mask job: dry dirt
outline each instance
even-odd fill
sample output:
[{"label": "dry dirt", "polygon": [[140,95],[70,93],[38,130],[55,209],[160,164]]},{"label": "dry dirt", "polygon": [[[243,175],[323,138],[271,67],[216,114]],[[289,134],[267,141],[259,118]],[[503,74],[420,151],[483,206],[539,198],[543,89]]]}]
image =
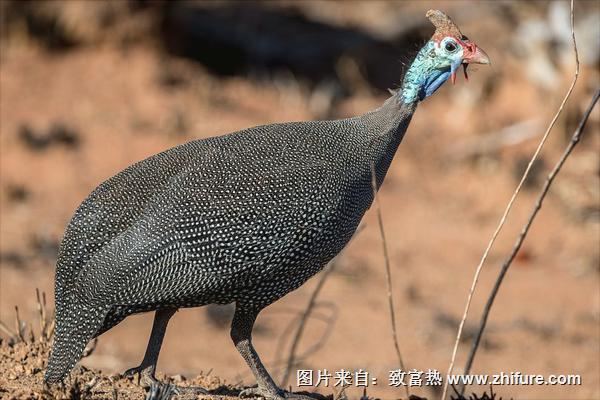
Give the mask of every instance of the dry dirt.
[{"label": "dry dirt", "polygon": [[[26,39],[3,43],[0,67],[0,320],[12,327],[16,304],[24,321],[36,321],[36,287],[46,292],[52,309],[53,275],[57,244],[75,208],[96,185],[134,162],[185,141],[221,134],[259,124],[316,118],[309,91],[289,80],[269,80],[241,77],[217,78],[193,62],[168,58],[151,43],[142,42],[123,50],[109,40],[56,55],[47,53]],[[496,40],[511,28],[492,22],[483,27],[475,20],[462,22],[461,28],[483,46],[495,62],[492,67],[472,71],[469,84],[447,85],[420,106],[379,194],[392,264],[400,345],[409,369],[446,371],[474,269],[517,182],[515,177],[536,146],[536,139],[466,160],[453,160],[458,144],[469,143],[514,123],[534,119],[541,121],[536,129],[543,131],[569,84],[571,67],[560,69],[560,82],[554,90],[540,89],[527,80],[519,55],[506,50],[508,39]],[[600,399],[600,303],[598,177],[600,140],[597,109],[584,139],[562,170],[497,298],[482,347],[474,365],[475,373],[581,374],[581,386],[499,386],[496,391],[506,399]],[[387,384],[388,371],[398,367],[391,340],[382,251],[375,215],[369,211],[362,230],[342,254],[319,299],[318,318],[310,320],[300,346],[301,354],[320,341],[321,347],[304,358],[297,368],[368,370],[380,383],[369,388],[369,394],[386,399],[399,398],[404,392]],[[158,369],[170,375],[201,376],[200,380],[218,386],[217,377],[236,386],[254,384],[252,376],[230,340],[227,326],[203,308],[178,311],[167,331]],[[522,194],[484,269],[466,328],[472,333],[499,268],[531,208],[542,179],[560,154],[578,116],[598,84],[597,70],[583,66],[577,89],[544,150],[538,177]],[[99,368],[106,373],[98,384],[110,399],[110,377],[140,363],[151,327],[152,314],[132,316],[102,336],[94,353],[83,361],[78,378],[87,383]],[[279,381],[290,338],[288,326],[305,306],[318,277],[262,312],[254,335],[257,350]],[[37,398],[31,391],[41,380],[40,357],[24,359],[20,346],[7,347],[5,340],[0,350],[1,398]],[[372,110],[385,100],[386,94],[362,90],[336,104],[330,112],[333,117],[344,117]],[[39,135],[58,123],[69,129],[48,145],[33,149],[24,138],[24,126]],[[139,399],[142,393],[128,381],[115,379],[117,390]],[[160,84],[165,72],[181,76],[185,83],[173,87]],[[470,342],[468,337],[460,348],[456,370],[462,369]],[[415,388],[412,392],[432,398],[439,395],[439,388]],[[348,389],[351,398],[361,397],[361,388]],[[317,388],[318,392],[330,394],[331,388]],[[332,316],[333,327],[322,322]],[[475,4],[478,13],[486,3]]]},{"label": "dry dirt", "polygon": [[[24,339],[16,342],[4,340],[0,343],[0,399],[42,399],[46,400],[81,399],[98,400],[109,399],[136,400],[144,398],[146,392],[138,383],[134,377],[125,377],[120,374],[106,374],[99,370],[89,369],[84,366],[77,366],[69,378],[63,385],[50,387],[43,384],[43,375],[50,348],[48,341]],[[187,379],[180,375],[170,377],[160,373],[156,377],[162,381],[182,386],[200,386],[217,395],[216,399],[224,400],[237,398],[239,390],[224,384],[217,377],[209,375],[200,375],[193,379]],[[187,397],[183,396],[173,396],[173,399],[183,399]],[[186,398],[196,398],[194,395]]]}]

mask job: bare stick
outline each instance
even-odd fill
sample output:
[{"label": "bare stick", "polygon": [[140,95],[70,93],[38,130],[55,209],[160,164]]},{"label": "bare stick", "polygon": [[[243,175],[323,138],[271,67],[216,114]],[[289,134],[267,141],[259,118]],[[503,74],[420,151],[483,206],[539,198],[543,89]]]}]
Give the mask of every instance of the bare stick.
[{"label": "bare stick", "polygon": [[[296,331],[292,343],[288,357],[285,371],[283,375],[282,386],[286,386],[294,364],[296,359],[296,353],[299,342],[304,330],[304,328],[309,317],[316,304],[316,299],[326,280],[333,270],[339,255],[333,259],[329,265],[322,273],[322,275],[309,300],[309,302],[301,317]],[[354,239],[362,230],[364,226],[360,226],[355,232],[350,241]]]},{"label": "bare stick", "polygon": [[1,321],[0,322],[0,330],[4,332],[9,338],[10,339],[16,338],[18,336],[13,332]]},{"label": "bare stick", "polygon": [[40,341],[44,342],[45,338],[45,329],[46,325],[45,316],[45,311],[42,302],[39,289],[37,287],[36,290],[37,310],[39,315],[40,331]]},{"label": "bare stick", "polygon": [[565,150],[553,169],[548,176],[543,187],[540,192],[528,219],[522,229],[510,253],[503,263],[499,274],[484,309],[477,334],[475,338],[464,371],[464,375],[469,374],[476,353],[492,307],[497,294],[505,276],[514,259],[521,247],[535,218],[539,211],[553,181],[574,148],[580,140],[583,131],[590,115],[600,96],[600,90],[598,90],[592,100]]},{"label": "bare stick", "polygon": [[483,154],[487,154],[506,147],[517,145],[540,135],[539,128],[541,122],[537,117],[519,122],[503,128],[498,131],[488,133],[456,144],[450,147],[445,156],[449,161],[455,162]]},{"label": "bare stick", "polygon": [[[337,308],[334,303],[328,303],[316,302],[312,311],[308,318],[317,320],[326,324],[325,332],[321,336],[317,342],[313,344],[302,353],[295,355],[293,362],[293,366],[301,362],[322,348],[330,336],[333,330],[334,323],[337,317]],[[284,333],[280,336],[275,353],[277,354],[283,352],[282,348],[285,347],[283,342],[286,336],[288,336],[293,327],[297,325],[305,310],[303,309],[292,319],[286,328]],[[272,363],[268,365],[272,371],[277,372],[281,370],[285,372],[288,361],[277,357]],[[330,316],[315,312],[317,307],[327,306],[332,311]],[[246,372],[237,375],[240,381],[238,385],[242,383],[246,376],[252,376],[252,371],[248,370]]]},{"label": "bare stick", "polygon": [[297,313],[288,323],[283,331],[279,336],[277,344],[275,349],[275,353],[276,357],[273,362],[274,365],[285,364],[287,365],[287,361],[284,361],[283,358],[284,349],[287,343],[287,338],[294,332],[294,327],[298,327],[298,322],[302,315],[304,310]]},{"label": "bare stick", "polygon": [[17,336],[20,340],[24,342],[25,341],[22,323],[20,319],[18,307],[16,305],[15,308],[15,324],[17,335]]},{"label": "bare stick", "polygon": [[[317,313],[316,309],[327,304],[317,302],[314,307],[309,319],[314,319],[326,323],[326,330],[317,343],[312,346],[303,353],[295,356],[294,364],[297,364],[318,350],[326,342],[333,327],[334,322],[337,316],[337,310],[335,304],[330,304],[331,311],[331,315],[326,315],[322,313]],[[281,368],[285,373],[285,366],[288,362],[281,357],[278,356],[283,354],[287,343],[287,338],[295,332],[294,328],[297,328],[300,320],[305,310],[304,309],[297,311],[291,310],[296,314],[289,322],[283,332],[279,337],[275,351],[276,357],[271,366],[285,365]],[[280,311],[285,311],[290,312],[290,310],[279,310]]]},{"label": "bare stick", "polygon": [[55,319],[52,319],[47,331],[47,337],[50,338],[53,336],[55,328]]},{"label": "bare stick", "polygon": [[[331,314],[328,318],[323,321],[326,325],[325,332],[321,336],[319,340],[311,346],[307,348],[304,352],[297,356],[297,360],[301,360],[305,359],[316,352],[326,343],[330,336],[333,331],[334,324],[337,317],[337,308],[335,304],[331,303],[327,305],[330,305]],[[325,305],[322,303],[321,303],[315,305],[320,306]]]},{"label": "bare stick", "polygon": [[[403,371],[407,371],[404,364],[399,345],[396,324],[395,311],[393,296],[391,272],[390,262],[386,237],[383,225],[383,220],[381,208],[377,198],[377,185],[375,167],[373,163],[371,163],[371,179],[373,194],[373,202],[376,207],[379,229],[382,242],[383,252],[385,264],[385,269],[387,281],[388,297],[388,302],[393,340],[396,353],[400,366]],[[408,385],[404,386],[406,393],[406,397],[409,398],[410,396]]]},{"label": "bare stick", "polygon": [[44,338],[45,342],[46,341],[50,338],[48,334],[48,320],[47,307],[46,296],[45,292],[42,292],[42,304],[41,302],[42,309],[43,329],[42,334]]},{"label": "bare stick", "polygon": [[[477,285],[482,268],[495,241],[503,227],[515,201],[532,167],[543,147],[550,133],[562,111],[574,88],[578,78],[579,72],[579,61],[574,29],[574,15],[573,10],[575,1],[571,0],[570,5],[570,12],[571,34],[572,38],[575,62],[575,70],[573,80],[560,106],[549,125],[529,163],[517,187],[508,203],[499,223],[489,242],[479,263],[476,270],[468,296],[465,308],[458,330],[453,350],[450,364],[447,372],[447,376],[452,373],[464,325],[467,318],[474,292]],[[441,399],[445,400],[448,388],[448,380],[446,379],[444,385]]]},{"label": "bare stick", "polygon": [[286,386],[290,376],[296,357],[296,352],[307,321],[316,303],[316,299],[328,277],[334,269],[335,265],[335,259],[322,273],[320,278],[309,300],[309,302],[303,314],[302,314],[290,348],[285,371],[283,375],[282,386]]}]

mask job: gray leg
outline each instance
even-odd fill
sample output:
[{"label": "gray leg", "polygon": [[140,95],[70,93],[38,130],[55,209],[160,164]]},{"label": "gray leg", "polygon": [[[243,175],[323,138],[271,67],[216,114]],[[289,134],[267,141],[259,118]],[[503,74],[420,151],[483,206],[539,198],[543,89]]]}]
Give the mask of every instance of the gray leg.
[{"label": "gray leg", "polygon": [[167,309],[159,309],[155,312],[155,316],[150,337],[144,357],[141,363],[138,367],[132,368],[126,371],[125,375],[139,374],[140,382],[145,388],[158,383],[155,377],[155,373],[157,361],[169,320],[175,313],[178,309],[169,308]]},{"label": "gray leg", "polygon": [[144,358],[139,366],[126,371],[124,375],[132,375],[138,372],[142,386],[150,388],[147,399],[169,399],[172,394],[182,394],[187,393],[208,395],[208,391],[200,387],[181,387],[173,385],[160,383],[155,377],[156,365],[168,323],[177,310],[172,307],[167,309],[160,309],[156,311],[152,330]]},{"label": "gray leg", "polygon": [[244,390],[240,393],[240,397],[250,397],[259,396],[269,400],[294,399],[311,399],[313,398],[290,393],[278,388],[262,363],[251,342],[251,334],[254,323],[260,310],[249,308],[236,304],[236,308],[231,328],[231,337],[237,349],[252,371],[258,383],[258,387]]}]

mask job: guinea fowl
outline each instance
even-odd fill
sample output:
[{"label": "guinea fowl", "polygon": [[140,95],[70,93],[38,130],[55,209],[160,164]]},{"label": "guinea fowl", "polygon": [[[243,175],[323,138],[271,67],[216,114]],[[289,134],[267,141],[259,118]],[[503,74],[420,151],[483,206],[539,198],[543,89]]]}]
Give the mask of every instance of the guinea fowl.
[{"label": "guinea fowl", "polygon": [[251,334],[255,320],[262,309],[300,286],[331,260],[348,242],[373,200],[372,167],[379,188],[418,104],[431,95],[462,66],[466,75],[468,63],[490,64],[487,55],[464,35],[443,12],[431,10],[426,15],[436,27],[434,35],[423,47],[406,73],[401,88],[379,108],[360,116],[341,120],[283,123],[256,127],[217,137],[193,141],[173,148],[134,164],[98,186],[78,208],[68,226],[60,248],[55,275],[56,333],[45,377],[47,383],[62,381],[80,358],[88,342],[116,325],[131,314],[156,310],[152,331],[143,362],[127,373],[139,373],[144,385],[160,385],[155,376],[155,368],[168,321],[178,308],[234,303],[236,307],[231,327],[231,338],[256,378],[258,386],[244,391],[240,395],[261,396],[268,399],[303,398],[279,388],[269,375],[252,345]]}]

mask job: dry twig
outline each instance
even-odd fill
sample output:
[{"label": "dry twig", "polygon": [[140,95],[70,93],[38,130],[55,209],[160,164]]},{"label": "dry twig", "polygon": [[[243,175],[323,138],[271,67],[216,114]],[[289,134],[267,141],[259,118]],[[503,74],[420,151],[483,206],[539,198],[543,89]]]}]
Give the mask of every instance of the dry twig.
[{"label": "dry twig", "polygon": [[[54,322],[48,323],[48,315],[46,305],[46,299],[45,292],[40,292],[36,287],[36,307],[39,315],[40,333],[40,342],[48,342],[52,336],[54,327]],[[15,306],[15,331],[13,332],[4,322],[0,321],[0,330],[6,334],[10,340],[17,341],[26,341],[24,337],[28,331],[28,337],[32,343],[35,339],[33,328],[33,322],[29,330],[26,330],[27,324],[21,320],[18,306]]]},{"label": "dry twig", "polygon": [[16,336],[19,340],[24,342],[25,341],[24,334],[24,325],[21,320],[19,314],[19,310],[17,306],[15,306],[15,322]]},{"label": "dry twig", "polygon": [[39,316],[40,330],[40,341],[43,342],[48,339],[47,334],[48,325],[47,320],[45,293],[40,296],[40,292],[38,288],[36,288],[36,292],[37,308]]},{"label": "dry twig", "polygon": [[445,154],[445,158],[453,162],[461,161],[467,159],[478,156],[493,153],[506,147],[518,145],[540,135],[539,128],[542,122],[537,118],[534,118],[518,122],[509,126],[504,127],[498,131],[493,132],[460,142],[450,147],[449,151]]},{"label": "dry twig", "polygon": [[[282,386],[286,386],[296,359],[296,352],[307,321],[316,304],[316,299],[328,277],[335,268],[337,256],[322,273],[321,277],[310,298],[306,308],[300,318],[297,329],[295,333],[289,353],[286,366],[282,380]],[[359,227],[353,236],[351,240],[363,229]]]},{"label": "dry twig", "polygon": [[[277,360],[272,364],[272,368],[280,368],[283,372],[284,378],[290,379],[291,369],[296,366],[309,356],[317,352],[327,341],[333,330],[334,323],[337,317],[337,307],[333,304],[315,302],[310,310],[308,307],[300,312],[296,317],[292,319],[282,334],[278,344],[276,354],[281,354],[284,346],[284,339],[292,333],[292,328],[296,327],[294,334],[293,342],[290,348],[290,352],[286,360]],[[301,354],[297,354],[297,347],[300,341],[300,337],[297,333],[303,334],[304,329],[303,325],[306,325],[310,319],[316,319],[326,324],[325,331],[321,336],[318,341],[309,347]],[[326,306],[331,310],[331,315],[319,314],[315,313],[316,308]],[[309,310],[309,314],[305,313]],[[250,375],[249,371],[246,375]],[[299,330],[302,326],[302,331]],[[283,365],[281,368],[278,365]]]},{"label": "dry twig", "polygon": [[4,332],[8,337],[9,339],[11,338],[15,338],[17,335],[8,328],[8,326],[1,321],[0,322],[0,330]]},{"label": "dry twig", "polygon": [[296,352],[307,322],[316,303],[316,299],[322,288],[325,282],[335,267],[335,259],[322,273],[320,278],[310,298],[307,306],[300,318],[290,349],[282,381],[282,386],[286,386],[296,359]]},{"label": "dry twig", "polygon": [[484,309],[477,334],[475,338],[464,370],[464,374],[469,374],[477,350],[491,310],[494,301],[504,278],[515,257],[520,249],[525,238],[535,218],[539,211],[552,183],[564,164],[566,160],[580,140],[583,131],[590,115],[600,96],[600,90],[598,90],[594,96],[588,108],[581,119],[579,124],[572,137],[563,154],[553,169],[548,176],[543,187],[540,192],[528,219],[522,229],[510,253],[503,263],[501,269]]},{"label": "dry twig", "polygon": [[[477,285],[482,268],[496,239],[503,227],[515,201],[532,167],[543,147],[549,135],[571,94],[577,81],[580,67],[577,47],[574,30],[574,15],[573,11],[574,5],[574,0],[570,1],[570,10],[571,34],[572,38],[575,62],[575,70],[572,82],[562,102],[549,125],[530,161],[519,183],[507,205],[499,223],[489,242],[479,263],[476,270],[468,296],[464,312],[459,327],[455,341],[451,361],[447,372],[447,376],[452,373],[464,325],[467,318],[474,292]],[[446,379],[444,385],[441,399],[445,400],[448,388],[448,380]]]},{"label": "dry twig", "polygon": [[[377,185],[375,167],[373,163],[371,163],[371,179],[373,194],[373,204],[375,204],[380,234],[382,242],[383,252],[385,263],[385,270],[387,279],[388,301],[393,340],[396,353],[400,366],[403,371],[407,371],[404,364],[399,345],[396,324],[392,286],[391,270],[387,244],[383,223],[383,219],[380,205],[377,198]],[[405,385],[406,397],[410,398],[410,393],[407,385]]]}]

